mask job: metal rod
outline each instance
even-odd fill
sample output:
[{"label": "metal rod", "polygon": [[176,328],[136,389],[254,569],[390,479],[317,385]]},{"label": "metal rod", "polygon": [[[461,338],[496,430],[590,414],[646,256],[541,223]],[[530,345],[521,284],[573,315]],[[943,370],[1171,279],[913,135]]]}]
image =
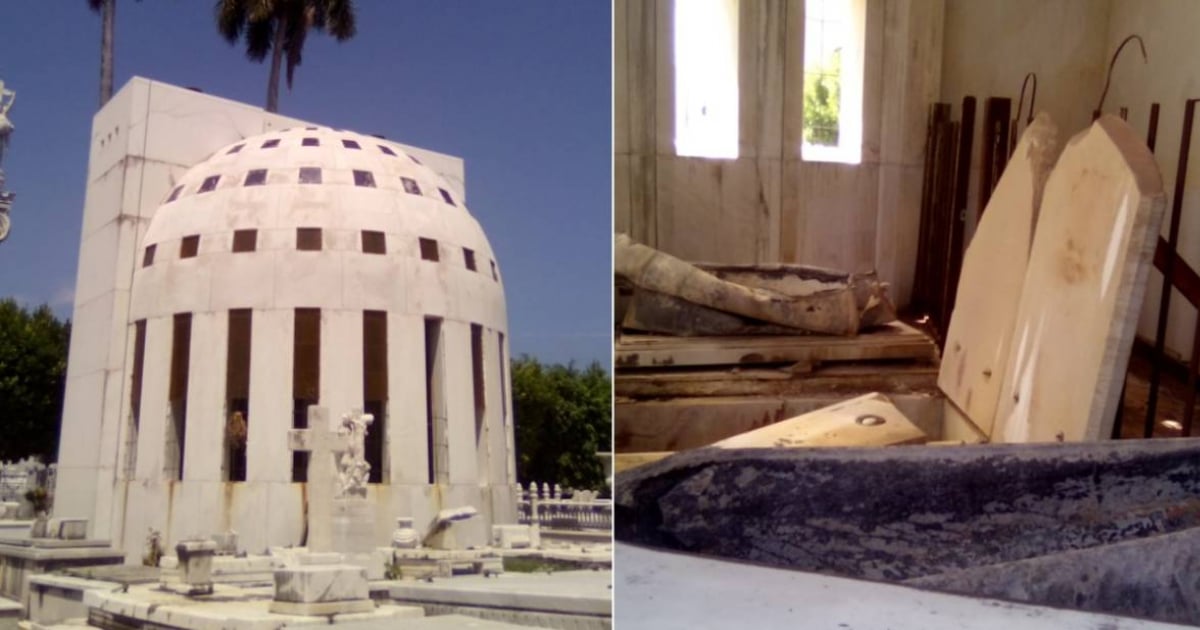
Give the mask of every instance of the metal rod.
[{"label": "metal rod", "polygon": [[1160,107],[1159,103],[1151,103],[1150,119],[1148,124],[1147,145],[1152,154],[1155,150]]},{"label": "metal rod", "polygon": [[1173,289],[1172,281],[1182,205],[1196,104],[1200,99],[1187,99],[1185,107],[1185,112],[1169,227],[1168,242],[1168,255],[1164,265],[1154,350],[1152,357],[1151,376],[1146,418],[1143,430],[1143,437],[1150,438],[1153,433],[1162,363],[1164,359],[1165,337],[1170,300]]},{"label": "metal rod", "polygon": [[1023,80],[1019,97],[1017,114],[1012,123],[1012,127],[1010,131],[1010,146],[1009,153],[1015,152],[1015,147],[1019,134],[1018,130],[1025,98],[1026,90],[1032,79],[1032,87],[1029,108],[1025,122],[1027,126],[1032,122],[1035,113],[1034,109],[1035,107],[1037,87],[1037,78],[1036,73],[1028,72]]},{"label": "metal rod", "polygon": [[1137,40],[1142,54],[1144,63],[1148,63],[1148,56],[1142,38],[1138,35],[1134,34],[1127,37],[1118,47],[1114,53],[1109,65],[1105,85],[1098,104],[1093,113],[1093,120],[1098,118],[1103,109],[1104,102],[1106,98],[1111,82],[1112,75],[1115,64],[1123,48],[1132,40]]}]

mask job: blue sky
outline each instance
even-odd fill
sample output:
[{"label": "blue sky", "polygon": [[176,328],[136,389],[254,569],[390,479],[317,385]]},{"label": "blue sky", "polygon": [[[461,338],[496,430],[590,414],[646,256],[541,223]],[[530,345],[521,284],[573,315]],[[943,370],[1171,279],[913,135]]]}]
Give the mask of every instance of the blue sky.
[{"label": "blue sky", "polygon": [[[342,45],[323,35],[309,36],[292,92],[281,88],[280,113],[319,123],[373,134],[465,158],[469,208],[483,225],[505,274],[512,352],[530,354],[549,362],[586,364],[595,359],[611,369],[611,9],[608,0],[357,0],[358,35]],[[98,105],[100,19],[80,0],[4,2],[0,31],[0,79],[18,95],[10,116],[16,128],[4,165],[9,189],[17,193],[11,236],[0,247],[0,297],[14,297],[26,304],[48,303],[62,316],[71,316],[91,119]],[[269,65],[247,61],[241,46],[229,46],[215,29],[212,0],[117,0],[115,88],[135,75],[201,89],[211,94],[258,105],[264,104]]]}]

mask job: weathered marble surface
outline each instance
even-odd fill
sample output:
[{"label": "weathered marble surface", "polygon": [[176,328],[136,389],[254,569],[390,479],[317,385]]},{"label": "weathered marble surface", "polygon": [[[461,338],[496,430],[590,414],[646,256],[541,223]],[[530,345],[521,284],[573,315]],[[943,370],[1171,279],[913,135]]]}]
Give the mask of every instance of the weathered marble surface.
[{"label": "weathered marble surface", "polygon": [[899,580],[1146,537],[1200,526],[1200,438],[1165,441],[1129,441],[1095,444],[917,446],[895,449],[705,449],[683,453],[617,475],[616,538],[624,541],[860,578]]},{"label": "weathered marble surface", "polygon": [[909,580],[906,584],[923,588],[1046,605],[1125,615],[1146,616],[1161,620],[1198,625],[1200,621],[1200,557],[1195,550],[1200,549],[1200,527],[1178,532],[1012,562],[951,572]]}]

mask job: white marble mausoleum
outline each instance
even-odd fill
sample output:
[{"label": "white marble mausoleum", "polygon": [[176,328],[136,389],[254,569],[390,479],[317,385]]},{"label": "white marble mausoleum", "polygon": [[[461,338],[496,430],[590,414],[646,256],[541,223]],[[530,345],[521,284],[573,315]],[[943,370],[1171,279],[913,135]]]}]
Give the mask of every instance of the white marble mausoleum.
[{"label": "white marble mausoleum", "polygon": [[306,427],[308,405],[324,406],[333,419],[358,408],[375,415],[365,443],[378,544],[386,546],[397,517],[412,516],[418,531],[428,527],[440,510],[472,506],[480,515],[460,525],[462,544],[485,544],[491,524],[516,522],[515,476],[504,293],[498,263],[479,224],[467,210],[462,160],[369,135],[315,125],[189,90],[135,77],[94,118],[54,514],[89,518],[92,537],[112,539],[132,559],[140,556],[149,529],[160,531],[168,547],[185,538],[236,530],[246,551],[301,543],[305,534],[306,454],[289,451],[288,431]]}]

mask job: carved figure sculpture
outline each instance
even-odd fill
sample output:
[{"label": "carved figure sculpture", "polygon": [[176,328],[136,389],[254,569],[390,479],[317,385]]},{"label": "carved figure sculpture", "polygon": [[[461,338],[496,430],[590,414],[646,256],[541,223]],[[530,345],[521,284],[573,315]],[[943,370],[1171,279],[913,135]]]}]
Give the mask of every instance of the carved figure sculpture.
[{"label": "carved figure sculpture", "polygon": [[369,426],[374,420],[373,415],[360,413],[356,411],[342,416],[339,433],[348,437],[347,448],[340,453],[337,460],[339,480],[339,497],[351,496],[366,497],[366,484],[369,478],[370,465],[365,459],[364,441]]}]

